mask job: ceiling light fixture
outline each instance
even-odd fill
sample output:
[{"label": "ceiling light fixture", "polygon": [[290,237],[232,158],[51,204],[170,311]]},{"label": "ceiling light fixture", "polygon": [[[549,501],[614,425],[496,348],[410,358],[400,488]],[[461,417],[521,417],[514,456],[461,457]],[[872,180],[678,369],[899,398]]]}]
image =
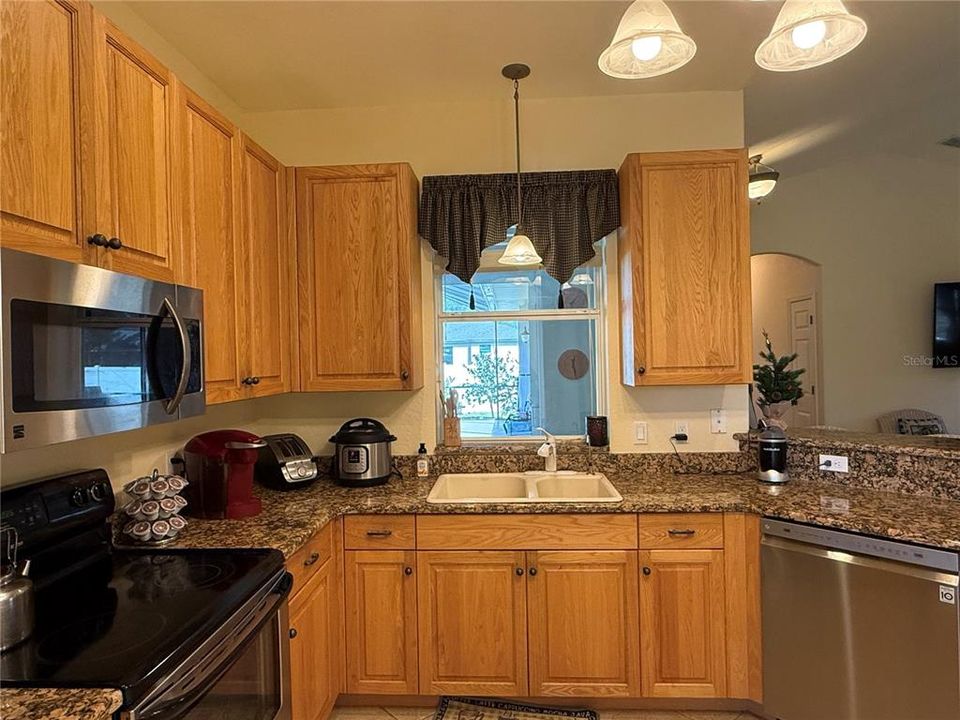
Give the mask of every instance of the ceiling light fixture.
[{"label": "ceiling light fixture", "polygon": [[696,43],[681,31],[671,11],[662,0],[637,0],[631,4],[622,17],[610,45],[600,55],[598,64],[602,72],[613,77],[627,79],[649,78],[671,72],[683,66],[693,58],[697,49]]},{"label": "ceiling light fixture", "polygon": [[803,70],[828,63],[850,52],[862,42],[867,32],[866,23],[860,18],[849,13],[841,0],[786,0],[769,35],[760,45],[755,54],[755,60],[760,67],[773,71],[784,72]]},{"label": "ceiling light fixture", "polygon": [[512,238],[508,229],[509,243],[497,261],[501,264],[514,266],[535,265],[541,263],[543,259],[538,253],[529,237],[522,232],[521,164],[520,145],[519,102],[519,80],[528,77],[531,69],[525,64],[514,63],[506,66],[501,70],[504,77],[513,80],[514,90],[516,149],[517,175],[517,222]]},{"label": "ceiling light fixture", "polygon": [[749,158],[748,198],[751,200],[760,200],[770,194],[775,188],[779,178],[780,173],[772,168],[762,163],[762,155],[758,154]]}]

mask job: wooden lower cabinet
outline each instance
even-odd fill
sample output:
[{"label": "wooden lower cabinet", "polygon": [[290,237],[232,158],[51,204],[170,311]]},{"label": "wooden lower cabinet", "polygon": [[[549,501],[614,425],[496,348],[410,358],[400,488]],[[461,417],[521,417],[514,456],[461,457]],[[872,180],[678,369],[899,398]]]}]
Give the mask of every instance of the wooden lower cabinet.
[{"label": "wooden lower cabinet", "polygon": [[636,551],[542,551],[527,553],[528,575],[527,586],[530,694],[534,696],[592,696],[625,697],[640,695],[639,661],[638,576]]},{"label": "wooden lower cabinet", "polygon": [[723,550],[652,550],[640,552],[641,577],[640,584],[640,605],[642,694],[647,697],[724,697],[726,693],[724,561]]},{"label": "wooden lower cabinet", "polygon": [[527,694],[527,669],[526,570],[524,553],[513,551],[422,551],[417,553],[419,620],[419,690],[421,694],[460,694],[484,696],[519,696]]},{"label": "wooden lower cabinet", "polygon": [[362,694],[418,694],[416,553],[411,550],[362,550],[346,551],[344,564],[345,610],[346,692]]},{"label": "wooden lower cabinet", "polygon": [[291,600],[289,608],[292,720],[319,720],[328,716],[339,693],[339,673],[342,664],[339,639],[339,594],[336,565],[333,560],[328,560],[310,579]]}]

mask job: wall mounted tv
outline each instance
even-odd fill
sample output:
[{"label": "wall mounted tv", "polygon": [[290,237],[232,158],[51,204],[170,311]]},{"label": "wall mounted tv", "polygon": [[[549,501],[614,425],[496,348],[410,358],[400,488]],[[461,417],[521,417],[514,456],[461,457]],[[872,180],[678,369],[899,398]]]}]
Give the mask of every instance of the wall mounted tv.
[{"label": "wall mounted tv", "polygon": [[934,319],[933,368],[960,367],[960,282],[935,283],[934,300]]}]

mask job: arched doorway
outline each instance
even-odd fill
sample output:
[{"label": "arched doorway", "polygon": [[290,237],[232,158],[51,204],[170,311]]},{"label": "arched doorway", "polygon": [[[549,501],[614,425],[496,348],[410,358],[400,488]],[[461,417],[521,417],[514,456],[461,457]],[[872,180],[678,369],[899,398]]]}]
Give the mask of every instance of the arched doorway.
[{"label": "arched doorway", "polygon": [[822,288],[821,265],[809,259],[785,253],[764,253],[751,256],[753,340],[755,362],[759,361],[758,354],[763,348],[762,330],[766,330],[778,355],[794,353],[798,355],[792,367],[803,367],[806,371],[802,377],[804,396],[784,417],[789,426],[796,427],[818,426],[824,423],[823,410],[821,318],[821,298]]}]

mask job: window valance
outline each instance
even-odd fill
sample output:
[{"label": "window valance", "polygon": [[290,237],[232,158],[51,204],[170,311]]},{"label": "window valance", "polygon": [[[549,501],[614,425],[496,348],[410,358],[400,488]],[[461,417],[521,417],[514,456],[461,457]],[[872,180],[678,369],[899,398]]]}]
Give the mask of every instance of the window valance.
[{"label": "window valance", "polygon": [[[523,228],[542,257],[545,270],[562,284],[569,281],[575,269],[595,256],[594,244],[620,225],[619,196],[616,170],[602,170],[525,173],[521,176]],[[446,269],[468,284],[480,264],[480,254],[486,248],[505,241],[507,229],[517,222],[516,174],[431,176],[423,178],[418,221],[420,235],[447,261]]]}]

